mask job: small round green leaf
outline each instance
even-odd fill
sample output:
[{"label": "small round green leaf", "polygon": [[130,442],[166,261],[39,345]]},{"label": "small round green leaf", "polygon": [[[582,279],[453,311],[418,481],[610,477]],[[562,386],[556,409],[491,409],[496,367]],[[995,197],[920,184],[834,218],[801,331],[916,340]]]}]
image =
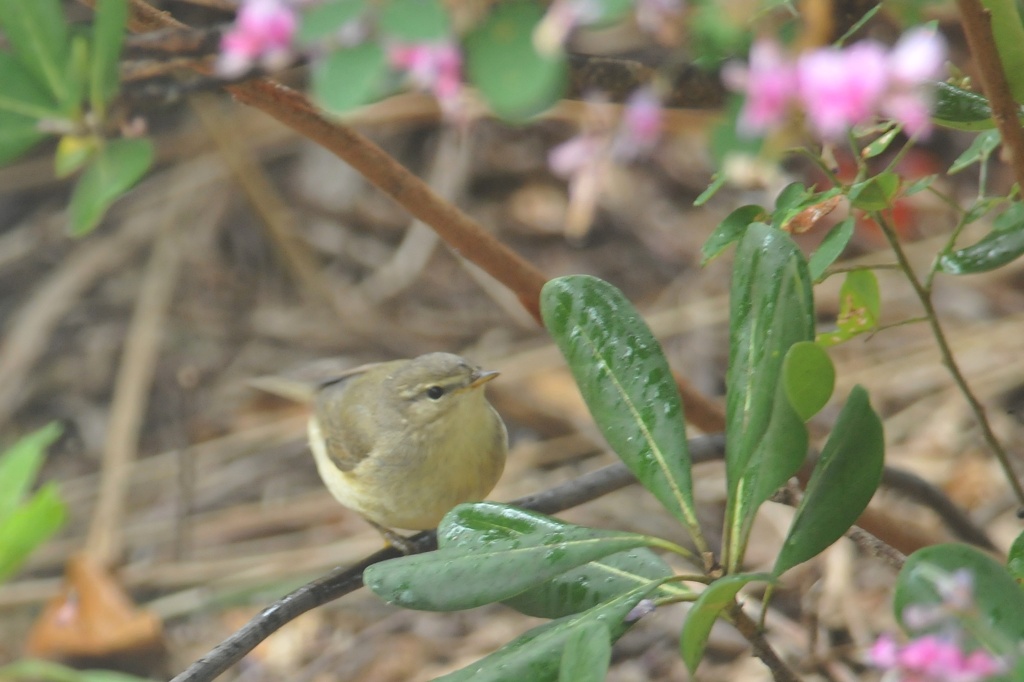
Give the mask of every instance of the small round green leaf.
[{"label": "small round green leaf", "polygon": [[312,72],[312,88],[318,102],[327,110],[336,114],[342,114],[375,100],[385,92],[388,70],[384,49],[378,43],[366,43],[356,47],[336,50],[315,63]]},{"label": "small round green leaf", "polygon": [[792,406],[800,417],[806,421],[819,412],[829,400],[834,389],[835,373],[833,364],[827,352],[820,346],[812,341],[802,341],[791,346],[784,359],[782,376],[784,388]]},{"label": "small round green leaf", "polygon": [[[913,634],[921,633],[903,620],[905,609],[911,605],[938,605],[945,601],[937,589],[936,580],[962,570],[970,571],[972,581],[976,623],[967,618],[961,618],[958,624],[964,626],[979,643],[997,654],[1017,654],[1017,643],[1024,641],[1024,594],[1017,582],[1002,565],[978,549],[962,544],[944,544],[926,547],[911,554],[897,578],[893,603],[896,616],[905,630]],[[943,628],[945,623],[935,623],[931,629]]]},{"label": "small round green leaf", "polygon": [[852,186],[849,195],[850,201],[856,208],[867,211],[880,211],[890,207],[898,192],[900,179],[897,174],[887,171]]},{"label": "small round green leaf", "polygon": [[514,2],[498,4],[489,17],[468,36],[465,42],[467,74],[470,81],[480,92],[497,115],[508,120],[521,121],[552,106],[559,98],[564,90],[567,74],[564,54],[540,55],[534,47],[533,31],[543,15],[543,9],[538,4]]},{"label": "small round green leaf", "polygon": [[963,89],[944,82],[935,83],[936,91],[936,100],[932,118],[937,125],[961,130],[976,131],[995,128],[995,124],[992,118],[992,111],[987,99],[981,94]]},{"label": "small round green leaf", "polygon": [[366,11],[366,0],[327,0],[329,1],[309,6],[303,8],[296,38],[298,44],[304,46],[311,46],[323,41],[328,41],[337,34],[348,23],[360,17]]},{"label": "small round green leaf", "polygon": [[1020,224],[1014,230],[993,231],[971,246],[943,255],[939,262],[942,271],[954,275],[976,274],[994,270],[1024,255],[1024,224]]},{"label": "small round green leaf", "polygon": [[379,27],[384,33],[397,40],[410,43],[434,42],[448,39],[451,33],[447,11],[439,0],[391,0],[383,6],[379,19]]}]

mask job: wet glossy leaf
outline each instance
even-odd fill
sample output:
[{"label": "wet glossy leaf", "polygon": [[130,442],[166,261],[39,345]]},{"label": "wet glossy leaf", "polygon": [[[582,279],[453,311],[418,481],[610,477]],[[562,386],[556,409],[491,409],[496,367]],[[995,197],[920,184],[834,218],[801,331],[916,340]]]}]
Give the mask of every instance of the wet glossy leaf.
[{"label": "wet glossy leaf", "polygon": [[311,46],[322,41],[328,41],[339,33],[347,23],[360,17],[366,9],[366,0],[327,0],[329,1],[304,7],[301,13],[300,22],[295,41],[301,46]]},{"label": "wet glossy leaf", "polygon": [[603,623],[610,633],[613,640],[617,639],[632,625],[624,620],[634,606],[654,590],[662,581],[652,582],[616,599],[579,614],[556,620],[531,630],[487,657],[456,672],[437,678],[438,682],[508,682],[512,680],[520,680],[534,682],[554,682],[558,677],[562,654],[567,640],[577,629],[591,623]]},{"label": "wet glossy leaf", "polygon": [[756,222],[749,227],[737,250],[730,296],[730,355],[727,383],[726,467],[728,484],[726,566],[733,571],[740,563],[754,516],[759,506],[798,469],[806,456],[807,442],[806,427],[786,396],[781,377],[783,360],[792,344],[813,339],[814,316],[810,277],[801,251],[786,233]]},{"label": "wet glossy leaf", "polygon": [[54,422],[23,437],[6,450],[0,456],[0,521],[6,518],[19,504],[31,488],[43,463],[47,448],[55,442],[62,432],[60,425]]},{"label": "wet glossy leaf", "polygon": [[65,518],[65,507],[59,496],[55,485],[48,483],[26,502],[17,508],[0,521],[0,584],[14,574],[35,548],[49,538],[63,525]]},{"label": "wet glossy leaf", "polygon": [[811,256],[808,262],[808,267],[812,280],[816,282],[820,281],[829,267],[840,257],[854,234],[855,221],[853,217],[849,216],[831,229],[815,252]]},{"label": "wet glossy leaf", "polygon": [[936,100],[932,118],[937,125],[961,130],[976,131],[991,129],[995,127],[990,106],[987,99],[981,94],[963,89],[947,83],[941,82],[935,84],[936,92]]},{"label": "wet glossy leaf", "polygon": [[857,385],[852,391],[838,418],[811,476],[789,532],[776,561],[773,573],[779,575],[790,568],[815,556],[839,539],[853,524],[867,506],[880,482],[884,460],[884,435],[881,421],[870,405],[867,392]]},{"label": "wet glossy leaf", "polygon": [[327,110],[336,114],[343,114],[355,108],[376,100],[386,92],[385,85],[387,81],[388,69],[384,50],[379,44],[371,42],[354,47],[336,50],[314,64],[312,72],[312,88],[318,102]]},{"label": "wet glossy leaf", "polygon": [[944,272],[955,275],[974,274],[991,271],[1011,262],[1024,254],[1024,222],[1014,228],[991,232],[975,244],[965,248],[945,254],[939,260],[940,269]]},{"label": "wet glossy leaf", "polygon": [[399,558],[368,567],[364,573],[364,582],[373,591],[387,601],[411,609],[441,611],[465,609],[508,599],[569,570],[609,555],[658,542],[652,538],[631,533],[572,526],[555,533],[539,530],[510,537],[503,532],[468,545],[454,544],[430,553]]},{"label": "wet glossy leaf", "polygon": [[755,205],[747,205],[736,209],[725,218],[716,228],[704,243],[702,247],[702,260],[700,264],[704,265],[717,256],[729,245],[739,240],[748,226],[752,223],[766,219],[768,215],[762,207]]},{"label": "wet glossy leaf", "polygon": [[[569,571],[504,601],[509,606],[527,615],[546,618],[558,618],[591,608],[656,579],[671,576],[673,571],[658,555],[646,548],[641,547],[625,552],[611,555]],[[524,535],[536,533],[560,533],[576,526],[548,516],[496,503],[483,502],[458,506],[444,518],[438,529],[439,546],[465,548],[483,545],[488,540],[520,538]],[[658,589],[666,596],[682,596],[691,592],[685,585],[670,583]]]},{"label": "wet glossy leaf", "polygon": [[55,101],[63,101],[67,93],[65,69],[68,62],[69,30],[59,0],[0,0],[0,24],[19,61],[34,77],[39,85],[46,89]]},{"label": "wet glossy leaf", "polygon": [[876,328],[880,313],[880,295],[876,276],[868,269],[848,272],[840,291],[840,311],[837,321],[837,331],[819,334],[817,342],[825,347],[837,344]]},{"label": "wet glossy leaf", "polygon": [[497,115],[508,120],[521,121],[553,105],[563,92],[568,74],[564,54],[542,55],[537,52],[533,40],[534,29],[544,14],[542,8],[532,3],[503,3],[495,6],[486,20],[472,31],[465,40],[467,76]]},{"label": "wet glossy leaf", "polygon": [[78,180],[71,197],[68,210],[72,235],[80,236],[94,229],[112,203],[130,189],[148,170],[153,160],[154,152],[152,142],[146,139],[120,139],[108,142],[97,154]]},{"label": "wet glossy leaf", "polygon": [[92,50],[90,57],[90,97],[93,110],[97,112],[105,111],[105,105],[117,92],[119,88],[118,64],[123,43],[128,11],[127,0],[97,0],[93,26]]},{"label": "wet glossy leaf", "polygon": [[703,655],[712,627],[722,611],[732,606],[735,602],[735,596],[743,586],[755,581],[772,582],[774,577],[765,573],[757,574],[738,574],[724,577],[715,581],[701,594],[687,613],[680,639],[680,649],[683,660],[692,676]]},{"label": "wet glossy leaf", "polygon": [[884,172],[874,177],[854,185],[850,189],[849,198],[854,207],[866,211],[880,211],[891,207],[899,188],[899,176],[892,172]]},{"label": "wet glossy leaf", "polygon": [[559,668],[559,682],[604,682],[611,660],[611,634],[607,626],[598,621],[588,621],[578,627],[567,637]]},{"label": "wet glossy leaf", "polygon": [[410,43],[433,42],[449,39],[451,32],[447,12],[439,0],[391,0],[382,7],[378,25],[384,33],[397,40]]},{"label": "wet glossy leaf", "polygon": [[947,174],[954,174],[976,163],[986,163],[991,154],[998,146],[1001,140],[998,130],[993,129],[983,132],[976,136],[969,147],[950,166]]},{"label": "wet glossy leaf", "polygon": [[811,341],[802,341],[791,346],[783,363],[783,382],[787,397],[798,415],[805,421],[809,419],[820,411],[828,401],[834,390],[835,370],[829,355],[821,346]]},{"label": "wet glossy leaf", "polygon": [[[999,563],[980,550],[960,543],[929,546],[913,553],[907,560],[897,579],[894,595],[894,611],[903,628],[913,634],[921,634],[923,630],[916,630],[903,620],[903,614],[909,605],[937,605],[944,602],[936,583],[948,578],[961,569],[970,571],[975,607],[972,611],[979,622],[975,622],[970,618],[958,618],[958,625],[966,628],[979,643],[998,653],[1012,653],[1005,648],[1007,641],[1013,648],[1024,639],[1024,593],[1009,572]],[[931,628],[947,627],[945,620]]]},{"label": "wet glossy leaf", "polygon": [[659,344],[644,321],[623,294],[612,285],[594,277],[579,275],[553,279],[544,286],[541,295],[541,311],[545,325],[567,361],[588,408],[608,443],[638,479],[695,537],[699,537],[699,528],[693,502],[690,459],[680,396],[673,376]]}]

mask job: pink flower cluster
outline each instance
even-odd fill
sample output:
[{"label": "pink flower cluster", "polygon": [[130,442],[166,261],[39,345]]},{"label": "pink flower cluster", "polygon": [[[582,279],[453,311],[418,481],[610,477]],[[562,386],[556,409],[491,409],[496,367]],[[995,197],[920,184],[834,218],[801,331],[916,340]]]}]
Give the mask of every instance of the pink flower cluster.
[{"label": "pink flower cluster", "polygon": [[981,682],[991,677],[1005,672],[1005,667],[1000,660],[981,649],[966,654],[956,642],[933,635],[925,635],[901,646],[890,636],[884,634],[873,645],[869,654],[871,661],[875,666],[893,671],[898,675],[895,679],[905,682]]},{"label": "pink flower cluster", "polygon": [[927,136],[931,129],[930,113],[934,96],[932,84],[943,76],[946,56],[946,42],[933,28],[918,28],[908,31],[891,50],[874,41],[866,40],[844,48],[824,48],[806,52],[794,60],[785,55],[778,44],[765,40],[756,42],[750,51],[749,68],[728,64],[722,75],[729,88],[746,93],[746,100],[739,122],[740,132],[750,135],[762,134],[782,125],[793,104],[802,108],[811,127],[824,139],[838,139],[852,126],[869,123],[879,117],[895,120],[911,136]]},{"label": "pink flower cluster", "polygon": [[462,56],[457,46],[451,43],[420,43],[392,46],[389,50],[389,58],[393,67],[406,72],[415,87],[433,93],[445,115],[454,116],[458,113],[461,104],[462,82],[461,78],[462,66]]},{"label": "pink flower cluster", "polygon": [[284,67],[293,59],[292,44],[298,25],[298,20],[294,7],[286,0],[243,0],[231,29],[222,36],[221,51],[216,66],[217,74],[225,78],[235,78],[243,75],[258,65],[273,71]]}]

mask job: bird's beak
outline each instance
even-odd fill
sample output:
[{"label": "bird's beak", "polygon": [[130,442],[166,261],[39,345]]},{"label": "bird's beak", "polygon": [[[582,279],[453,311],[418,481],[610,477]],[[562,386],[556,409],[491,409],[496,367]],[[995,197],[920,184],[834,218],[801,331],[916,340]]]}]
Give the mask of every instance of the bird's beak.
[{"label": "bird's beak", "polygon": [[492,371],[476,370],[471,376],[471,382],[469,385],[470,388],[476,388],[490,381],[498,376],[500,372]]}]

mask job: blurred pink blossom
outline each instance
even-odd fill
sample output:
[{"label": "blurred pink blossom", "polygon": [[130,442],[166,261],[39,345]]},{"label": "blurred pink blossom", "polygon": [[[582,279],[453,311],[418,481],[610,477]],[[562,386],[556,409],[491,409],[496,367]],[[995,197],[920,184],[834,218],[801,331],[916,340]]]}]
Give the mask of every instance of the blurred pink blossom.
[{"label": "blurred pink blossom", "polygon": [[396,68],[407,72],[413,84],[419,89],[433,93],[445,114],[455,114],[459,108],[462,89],[461,73],[462,69],[462,56],[459,50],[453,43],[426,43],[392,46],[389,50],[390,63]]},{"label": "blurred pink blossom", "polygon": [[786,116],[787,110],[797,91],[797,72],[793,62],[786,57],[778,43],[770,40],[760,40],[751,47],[748,69],[733,63],[727,64],[723,72],[723,79],[729,88],[746,92],[746,100],[738,124],[740,132],[751,136],[761,134],[780,125]]},{"label": "blurred pink blossom", "polygon": [[651,87],[642,87],[633,92],[625,104],[622,120],[612,146],[612,154],[619,160],[631,160],[649,153],[655,148],[661,133],[663,113],[660,99]]},{"label": "blurred pink blossom", "polygon": [[221,77],[230,78],[241,76],[258,64],[270,70],[281,69],[292,60],[292,43],[298,23],[294,8],[285,0],[243,0],[231,29],[222,36],[221,51],[216,66],[216,71]]},{"label": "blurred pink blossom", "polygon": [[881,635],[869,652],[870,662],[877,667],[895,672],[898,680],[909,682],[979,682],[1006,671],[1002,661],[981,649],[966,654],[956,642],[933,635],[925,635],[901,646],[889,635]]},{"label": "blurred pink blossom", "polygon": [[738,122],[740,132],[749,135],[763,134],[779,127],[784,121],[789,108],[795,105],[803,110],[812,129],[824,139],[839,139],[850,127],[871,122],[878,116],[887,117],[902,125],[910,136],[926,136],[931,130],[930,113],[934,98],[932,83],[942,78],[947,49],[942,36],[934,29],[918,28],[907,32],[892,49],[873,41],[863,41],[844,48],[829,47],[806,52],[794,60],[786,56],[778,44],[770,40],[758,40],[752,47],[747,67],[729,63],[723,71],[723,80],[730,89],[745,93],[746,100]]},{"label": "blurred pink blossom", "polygon": [[881,98],[887,86],[886,55],[884,45],[871,41],[862,41],[845,49],[825,48],[802,54],[797,63],[798,93],[811,125],[823,138],[834,139],[844,134],[849,127],[869,122],[875,115]]}]

